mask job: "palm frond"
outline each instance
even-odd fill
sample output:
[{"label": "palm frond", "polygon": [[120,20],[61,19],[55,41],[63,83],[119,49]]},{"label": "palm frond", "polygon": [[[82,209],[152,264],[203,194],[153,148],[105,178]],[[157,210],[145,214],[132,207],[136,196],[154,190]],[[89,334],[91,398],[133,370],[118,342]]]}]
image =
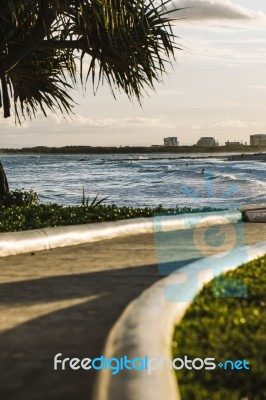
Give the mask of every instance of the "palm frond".
[{"label": "palm frond", "polygon": [[[130,99],[135,98],[140,101],[147,88],[154,89],[154,83],[160,81],[177,48],[171,26],[172,22],[169,11],[171,0],[98,0],[50,1],[46,0],[6,1],[1,0],[0,5],[0,77],[2,84],[0,95],[6,116],[10,115],[10,103],[9,98],[13,95],[16,118],[20,121],[20,116],[33,117],[39,107],[46,116],[46,108],[54,112],[71,113],[73,106],[70,90],[77,85],[77,66],[79,63],[81,83],[85,86],[90,77],[95,94],[100,84],[107,82],[114,97],[116,90],[125,92]],[[82,79],[84,59],[86,53],[91,58],[86,80]]]}]

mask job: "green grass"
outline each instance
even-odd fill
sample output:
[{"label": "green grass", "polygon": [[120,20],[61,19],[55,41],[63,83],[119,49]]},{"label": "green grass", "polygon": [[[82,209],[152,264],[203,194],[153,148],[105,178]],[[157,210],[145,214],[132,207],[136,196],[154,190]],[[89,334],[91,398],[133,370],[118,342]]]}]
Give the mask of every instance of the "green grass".
[{"label": "green grass", "polygon": [[[183,369],[176,372],[183,400],[259,400],[266,399],[266,295],[266,254],[265,256],[240,267],[236,270],[225,275],[229,279],[238,280],[245,284],[248,290],[247,295],[243,298],[223,298],[215,296],[213,288],[217,287],[215,295],[219,294],[219,286],[213,286],[213,283],[206,285],[198,297],[189,308],[181,324],[176,327],[173,342],[173,352],[174,358],[182,358],[186,355],[191,359],[198,358],[215,357],[217,363],[227,359],[234,360],[245,359],[250,362],[251,371],[242,370],[238,371],[225,370],[218,368],[212,371],[200,370],[196,371]],[[223,285],[221,285],[220,295],[223,295]]]}]

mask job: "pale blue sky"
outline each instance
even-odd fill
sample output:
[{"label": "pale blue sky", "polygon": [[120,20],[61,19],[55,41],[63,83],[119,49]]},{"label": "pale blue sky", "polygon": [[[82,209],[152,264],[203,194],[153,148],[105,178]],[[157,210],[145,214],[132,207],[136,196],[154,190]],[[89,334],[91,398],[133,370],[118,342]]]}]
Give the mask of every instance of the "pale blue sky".
[{"label": "pale blue sky", "polygon": [[80,93],[76,93],[75,97],[79,104],[75,109],[76,115],[71,122],[51,115],[47,120],[41,116],[36,121],[28,122],[21,128],[16,128],[12,119],[3,120],[1,113],[0,124],[1,135],[0,147],[23,147],[39,145],[57,146],[64,145],[139,145],[162,144],[164,136],[177,136],[182,144],[194,144],[200,136],[214,136],[222,145],[227,139],[249,141],[249,134],[266,133],[266,121],[265,117],[266,103],[266,0],[176,0],[176,4],[191,5],[193,12],[186,15],[186,20],[178,21],[174,31],[180,37],[179,42],[184,48],[184,52],[177,52],[173,70],[169,70],[169,75],[165,77],[164,84],[158,85],[155,93],[145,96],[142,109],[137,103],[131,104],[124,95],[118,95],[116,102],[112,97],[107,87],[103,87],[94,99],[89,86],[85,99]]}]

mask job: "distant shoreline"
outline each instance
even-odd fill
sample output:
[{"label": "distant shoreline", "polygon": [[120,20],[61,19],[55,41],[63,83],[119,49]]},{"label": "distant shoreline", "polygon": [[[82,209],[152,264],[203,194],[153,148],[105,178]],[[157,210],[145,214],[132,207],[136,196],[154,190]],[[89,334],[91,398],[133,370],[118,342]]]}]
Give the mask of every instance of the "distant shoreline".
[{"label": "distant shoreline", "polygon": [[[228,155],[220,156],[222,155],[217,156],[216,153],[230,153],[230,155],[247,154],[266,154],[266,147],[261,147],[241,146],[232,148],[225,146],[211,148],[194,146],[189,146],[167,147],[163,146],[145,147],[132,147],[128,146],[122,147],[102,147],[80,146],[47,147],[43,146],[37,146],[39,147],[23,148],[18,149],[10,148],[4,148],[0,149],[0,155],[10,155],[15,154],[32,155],[30,154],[39,155],[51,154],[58,155],[64,154],[71,155],[78,154],[82,155],[89,154],[156,154],[164,153],[179,154],[181,155],[185,153],[198,154],[208,154],[207,158],[216,157],[225,157]],[[183,158],[190,158],[186,156],[183,156]],[[199,158],[198,157],[190,157],[192,158]]]}]

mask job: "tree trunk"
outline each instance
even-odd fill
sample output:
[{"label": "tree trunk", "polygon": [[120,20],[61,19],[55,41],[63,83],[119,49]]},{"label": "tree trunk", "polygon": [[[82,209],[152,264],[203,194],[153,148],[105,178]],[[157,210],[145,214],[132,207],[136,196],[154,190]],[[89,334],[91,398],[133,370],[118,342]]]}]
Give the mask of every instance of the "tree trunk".
[{"label": "tree trunk", "polygon": [[0,162],[0,198],[4,197],[5,195],[9,193],[9,187],[6,175],[1,161]]}]

